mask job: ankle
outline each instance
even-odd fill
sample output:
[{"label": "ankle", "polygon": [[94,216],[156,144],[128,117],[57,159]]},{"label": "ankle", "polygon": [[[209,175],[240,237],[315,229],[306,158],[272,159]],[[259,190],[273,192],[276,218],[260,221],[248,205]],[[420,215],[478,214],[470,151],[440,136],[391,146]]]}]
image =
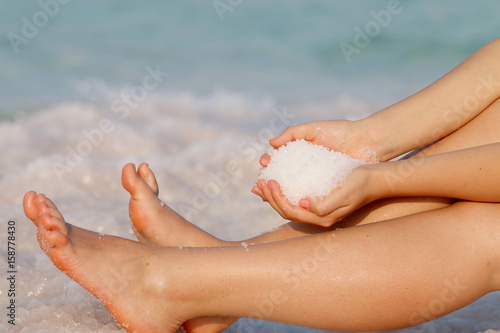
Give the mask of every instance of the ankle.
[{"label": "ankle", "polygon": [[146,294],[152,299],[156,299],[160,301],[167,300],[169,304],[174,304],[173,310],[178,318],[182,318],[184,323],[188,319],[206,315],[213,296],[207,294],[207,289],[201,282],[206,274],[205,260],[199,260],[192,256],[192,251],[197,251],[200,249],[192,248],[162,247],[164,248],[156,248],[159,252],[144,262],[149,262],[144,271]]}]

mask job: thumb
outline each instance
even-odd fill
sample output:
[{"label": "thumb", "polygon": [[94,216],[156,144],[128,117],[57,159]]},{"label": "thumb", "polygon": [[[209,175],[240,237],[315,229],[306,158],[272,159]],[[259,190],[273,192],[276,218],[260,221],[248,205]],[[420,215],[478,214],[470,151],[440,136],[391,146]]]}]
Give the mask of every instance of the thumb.
[{"label": "thumb", "polygon": [[307,124],[300,124],[302,125],[297,125],[286,128],[283,133],[269,141],[273,147],[278,148],[284,145],[289,142],[301,139],[308,139],[308,128]]},{"label": "thumb", "polygon": [[305,209],[308,209],[310,207],[310,203],[309,199],[305,198],[306,199],[301,199],[299,202],[299,206]]}]

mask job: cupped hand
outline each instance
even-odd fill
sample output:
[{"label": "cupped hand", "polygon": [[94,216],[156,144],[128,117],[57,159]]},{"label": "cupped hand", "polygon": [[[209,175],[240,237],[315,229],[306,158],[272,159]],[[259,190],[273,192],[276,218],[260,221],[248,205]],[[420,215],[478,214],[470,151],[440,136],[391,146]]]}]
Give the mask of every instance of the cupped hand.
[{"label": "cupped hand", "polygon": [[[370,134],[370,129],[361,121],[333,120],[319,121],[302,124],[289,127],[279,136],[270,140],[271,147],[278,148],[292,141],[303,139],[312,143],[324,146],[332,150],[339,151],[357,159],[362,159],[371,162],[378,161],[377,152],[377,144]],[[260,164],[264,167],[268,165],[270,158],[269,154],[264,154],[260,160]]]},{"label": "cupped hand", "polygon": [[300,201],[298,206],[290,203],[283,194],[279,185],[276,181],[272,180],[268,182],[264,180],[259,180],[253,190],[251,191],[260,196],[272,206],[284,219],[303,224],[311,224],[324,227],[329,227],[359,208],[377,199],[376,187],[372,178],[372,169],[373,165],[368,164],[356,168],[350,173],[346,177],[340,186],[333,190],[329,195],[322,199],[316,198],[305,198]]}]

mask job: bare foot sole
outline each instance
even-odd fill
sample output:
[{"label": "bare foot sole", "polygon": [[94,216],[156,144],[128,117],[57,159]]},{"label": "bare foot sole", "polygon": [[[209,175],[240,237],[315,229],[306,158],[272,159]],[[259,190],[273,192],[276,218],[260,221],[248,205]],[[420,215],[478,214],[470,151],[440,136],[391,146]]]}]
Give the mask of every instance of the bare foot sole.
[{"label": "bare foot sole", "polygon": [[178,307],[164,294],[165,286],[156,286],[154,282],[158,278],[152,270],[148,270],[149,261],[154,253],[154,248],[135,242],[112,236],[103,235],[79,228],[65,222],[63,217],[54,204],[42,194],[38,195],[33,192],[28,192],[24,200],[24,208],[26,216],[31,219],[37,227],[37,238],[41,248],[58,268],[89,291],[102,302],[120,325],[129,332],[173,332],[182,324],[183,320],[174,320]]},{"label": "bare foot sole", "polygon": [[188,247],[211,246],[222,246],[226,244],[197,227],[186,220],[161,201],[158,197],[159,191],[155,176],[147,164],[144,163],[140,165],[136,173],[135,165],[130,163],[124,166],[122,173],[122,186],[130,193],[131,197],[129,204],[129,214],[133,228],[139,241],[147,244],[161,246],[179,246]]}]

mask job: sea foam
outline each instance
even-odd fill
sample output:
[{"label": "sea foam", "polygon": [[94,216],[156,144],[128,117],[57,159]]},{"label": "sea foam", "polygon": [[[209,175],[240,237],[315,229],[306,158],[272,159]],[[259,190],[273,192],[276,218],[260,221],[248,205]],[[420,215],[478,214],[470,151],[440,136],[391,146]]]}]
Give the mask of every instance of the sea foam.
[{"label": "sea foam", "polygon": [[363,160],[355,159],[343,153],[330,150],[324,146],[316,145],[302,139],[290,142],[278,149],[271,149],[268,153],[272,159],[266,168],[262,168],[259,178],[267,181],[274,180],[278,182],[285,197],[294,205],[298,205],[300,200],[307,197],[313,198],[322,198],[326,196],[343,182],[347,174],[351,172],[354,168],[367,163]]}]

